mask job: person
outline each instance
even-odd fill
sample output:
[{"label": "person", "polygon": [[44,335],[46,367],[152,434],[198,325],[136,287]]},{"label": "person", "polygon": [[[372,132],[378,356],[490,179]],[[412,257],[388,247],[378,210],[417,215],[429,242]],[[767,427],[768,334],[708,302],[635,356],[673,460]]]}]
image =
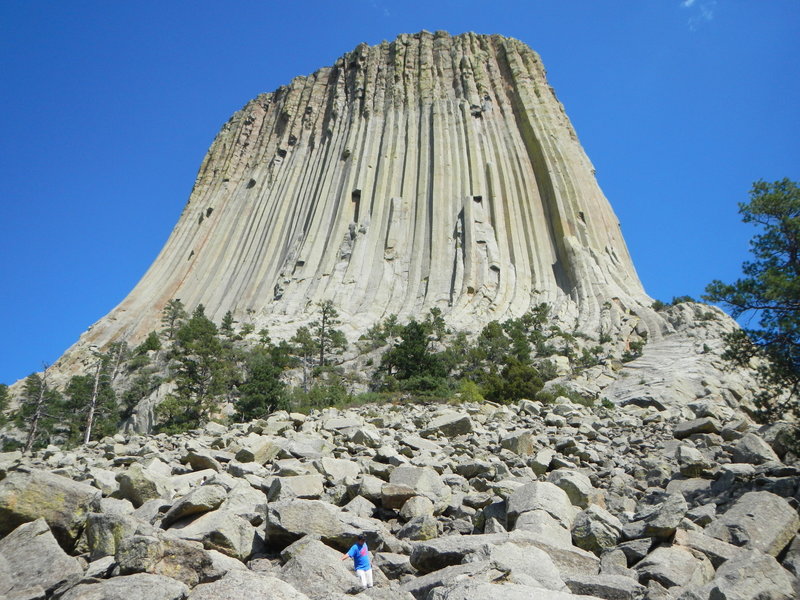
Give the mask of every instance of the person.
[{"label": "person", "polygon": [[373,587],[373,577],[367,544],[365,536],[362,534],[357,536],[356,543],[352,545],[350,549],[342,555],[341,560],[345,560],[349,557],[353,559],[355,572],[359,576],[361,583],[364,588],[369,588]]}]

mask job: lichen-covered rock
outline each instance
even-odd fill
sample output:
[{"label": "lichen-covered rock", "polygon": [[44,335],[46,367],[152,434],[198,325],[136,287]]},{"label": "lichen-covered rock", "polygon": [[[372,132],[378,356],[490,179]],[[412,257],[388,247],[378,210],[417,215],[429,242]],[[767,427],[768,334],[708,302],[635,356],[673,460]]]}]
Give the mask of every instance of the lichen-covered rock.
[{"label": "lichen-covered rock", "polygon": [[120,540],[115,559],[122,575],[144,573],[166,576],[179,581],[191,587],[221,574],[208,552],[198,545],[179,539],[167,536],[150,536],[136,535]]},{"label": "lichen-covered rock", "polygon": [[0,483],[0,535],[6,535],[23,523],[42,518],[46,521],[56,539],[63,548],[70,550],[82,532],[89,512],[98,512],[101,493],[97,488],[57,475],[38,470],[27,472],[10,472]]},{"label": "lichen-covered rock", "polygon": [[93,561],[106,556],[114,556],[121,542],[135,533],[142,523],[132,516],[103,513],[90,513],[87,520],[86,533],[86,540],[90,553],[90,557]]},{"label": "lichen-covered rock", "polygon": [[149,500],[156,499],[168,499],[172,493],[171,486],[168,479],[162,475],[147,469],[138,463],[134,463],[125,471],[118,474],[117,479],[119,486],[118,494],[122,498],[128,499],[137,508]]}]

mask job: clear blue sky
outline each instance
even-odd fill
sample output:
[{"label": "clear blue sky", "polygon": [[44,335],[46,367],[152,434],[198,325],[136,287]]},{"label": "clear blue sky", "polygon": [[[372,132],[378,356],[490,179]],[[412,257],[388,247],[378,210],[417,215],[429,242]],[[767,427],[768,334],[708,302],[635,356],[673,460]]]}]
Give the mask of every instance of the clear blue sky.
[{"label": "clear blue sky", "polygon": [[650,296],[664,300],[683,294],[699,296],[711,278],[737,278],[752,231],[740,223],[737,208],[755,179],[800,178],[798,138],[800,131],[800,4],[795,0],[651,0],[581,1],[363,0],[299,2],[178,0],[129,2],[4,0],[0,5],[0,315],[0,382],[11,383],[57,358],[90,325],[113,308],[138,281],[165,242],[187,198],[203,156],[221,125],[251,98],[328,64],[363,41],[372,44],[420,29],[504,34],[523,40],[542,56],[554,87],[597,170],[599,181],[617,214],[640,276]]}]

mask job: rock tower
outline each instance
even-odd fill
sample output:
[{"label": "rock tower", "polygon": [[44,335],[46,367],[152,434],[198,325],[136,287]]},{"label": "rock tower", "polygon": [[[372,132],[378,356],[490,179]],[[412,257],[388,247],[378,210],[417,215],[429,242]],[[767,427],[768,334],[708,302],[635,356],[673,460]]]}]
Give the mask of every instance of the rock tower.
[{"label": "rock tower", "polygon": [[285,337],[311,318],[319,301],[332,299],[352,337],[393,312],[403,320],[440,308],[448,322],[473,331],[490,320],[518,316],[538,302],[549,302],[558,316],[595,333],[614,317],[608,310],[648,312],[649,301],[638,280],[614,213],[595,181],[593,169],[547,79],[539,55],[520,41],[496,35],[431,33],[425,31],[373,46],[363,44],[325,68],[251,101],[222,127],[202,163],[191,195],[171,236],[152,266],[124,301],[86,332],[72,352],[90,344],[101,346],[123,337],[134,343],[159,326],[160,313],[168,300],[179,297],[190,310],[200,302],[217,323],[229,309],[239,321],[268,327],[275,337]]}]

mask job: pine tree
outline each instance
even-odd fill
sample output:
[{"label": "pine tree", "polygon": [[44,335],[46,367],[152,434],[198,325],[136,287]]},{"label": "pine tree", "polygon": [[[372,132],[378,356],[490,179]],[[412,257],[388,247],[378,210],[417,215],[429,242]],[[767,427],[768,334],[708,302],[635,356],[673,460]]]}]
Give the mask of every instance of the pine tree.
[{"label": "pine tree", "polygon": [[758,225],[760,232],[750,243],[753,260],[742,264],[743,277],[729,285],[717,280],[707,286],[704,300],[720,303],[729,309],[734,318],[750,315],[758,317],[758,327],[748,327],[727,335],[727,347],[723,356],[735,365],[748,366],[754,358],[761,358],[757,373],[762,390],[756,400],[765,420],[782,419],[788,416],[800,417],[800,188],[796,182],[785,179],[772,182],[757,181],[750,192],[750,202],[739,204],[743,222]]},{"label": "pine tree", "polygon": [[332,301],[327,300],[318,304],[319,310],[319,319],[311,323],[311,331],[317,351],[318,358],[318,366],[324,368],[328,363],[330,354],[340,353],[348,346],[343,332],[335,328],[340,324],[339,315],[334,306]]},{"label": "pine tree", "polygon": [[49,365],[45,365],[42,374],[33,373],[26,378],[20,407],[16,415],[16,422],[19,427],[28,429],[23,451],[28,454],[39,443],[41,438],[48,437],[52,434],[54,424],[58,422],[61,401],[61,397],[57,390],[50,388],[48,384]]},{"label": "pine tree", "polygon": [[92,374],[72,376],[65,391],[67,398],[65,402],[65,422],[70,428],[70,441],[88,444],[94,435],[104,436],[115,431],[119,420],[119,410],[115,391],[112,384],[119,370],[127,347],[117,343],[111,346],[108,353],[95,353],[95,363]]},{"label": "pine tree", "polygon": [[281,381],[282,372],[288,366],[289,358],[286,352],[287,348],[284,344],[280,346],[258,347],[251,351],[246,358],[246,378],[240,389],[240,395],[235,404],[239,420],[244,421],[264,417],[276,410],[286,408],[288,399],[285,383]]},{"label": "pine tree", "polygon": [[163,309],[161,322],[165,329],[163,330],[168,340],[173,340],[176,332],[185,321],[188,315],[183,304],[180,299],[171,299]]},{"label": "pine tree", "polygon": [[8,385],[4,384],[0,384],[0,427],[6,422],[7,418],[5,412],[8,407],[10,397]]},{"label": "pine tree", "polygon": [[230,363],[225,359],[223,346],[218,336],[218,330],[215,324],[205,316],[203,305],[198,305],[190,319],[175,332],[175,344],[173,349],[177,365],[176,390],[156,409],[161,421],[159,428],[166,432],[179,432],[198,427],[207,421],[218,407],[220,398],[227,390]]}]

